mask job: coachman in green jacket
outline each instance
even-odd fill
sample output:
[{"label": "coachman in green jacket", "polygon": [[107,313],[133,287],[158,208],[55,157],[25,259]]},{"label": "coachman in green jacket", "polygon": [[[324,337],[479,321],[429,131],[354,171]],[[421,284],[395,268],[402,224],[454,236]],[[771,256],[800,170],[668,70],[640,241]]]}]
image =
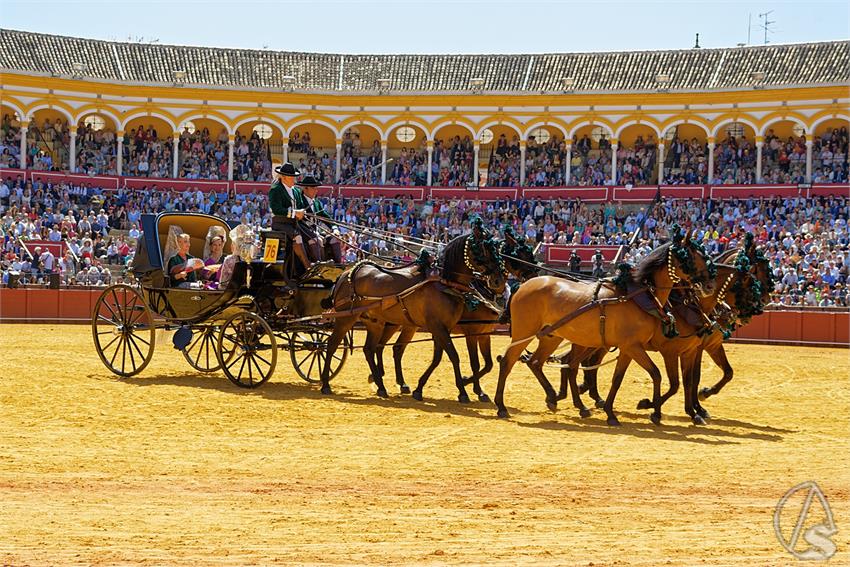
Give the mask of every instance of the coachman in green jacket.
[{"label": "coachman in green jacket", "polygon": [[278,178],[273,182],[269,192],[269,204],[273,215],[272,224],[272,230],[283,233],[292,238],[294,252],[306,270],[312,266],[305,246],[304,239],[300,225],[305,213],[306,203],[301,192],[295,188],[296,177],[301,173],[290,163],[290,161],[274,169]]}]

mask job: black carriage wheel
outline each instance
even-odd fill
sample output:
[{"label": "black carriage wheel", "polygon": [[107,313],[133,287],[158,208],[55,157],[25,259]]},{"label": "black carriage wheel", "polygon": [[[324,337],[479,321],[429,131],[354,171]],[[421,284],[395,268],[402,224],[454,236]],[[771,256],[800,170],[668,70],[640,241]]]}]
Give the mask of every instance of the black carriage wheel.
[{"label": "black carriage wheel", "polygon": [[230,381],[242,388],[257,388],[267,381],[274,371],[277,359],[277,345],[275,337],[269,325],[260,317],[253,313],[244,311],[235,314],[224,323],[218,337],[216,352],[218,363]]},{"label": "black carriage wheel", "polygon": [[221,366],[216,355],[216,341],[219,328],[216,326],[205,326],[195,329],[196,333],[189,344],[181,351],[188,364],[200,372],[209,373],[219,370]]},{"label": "black carriage wheel", "polygon": [[[289,350],[292,364],[298,375],[307,382],[318,384],[321,380],[321,373],[325,365],[327,345],[331,331],[318,328],[310,329],[293,330],[290,334]],[[341,370],[347,358],[352,344],[348,333],[339,346],[333,356],[330,371],[330,379],[334,378]]]},{"label": "black carriage wheel", "polygon": [[98,298],[92,314],[92,333],[95,346],[101,360],[110,371],[122,377],[129,377],[139,373],[147,366],[152,357],[155,344],[155,326],[152,313],[137,290],[125,284],[117,284],[105,289]]}]

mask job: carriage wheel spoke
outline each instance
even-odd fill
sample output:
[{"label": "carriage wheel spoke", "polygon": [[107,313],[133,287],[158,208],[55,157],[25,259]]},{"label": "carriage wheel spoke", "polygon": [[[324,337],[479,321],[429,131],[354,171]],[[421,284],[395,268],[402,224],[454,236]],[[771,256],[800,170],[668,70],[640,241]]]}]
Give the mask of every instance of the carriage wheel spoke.
[{"label": "carriage wheel spoke", "polygon": [[117,314],[120,317],[121,323],[126,325],[126,321],[124,317],[123,311],[121,309],[121,304],[118,299],[117,294],[113,287],[111,293],[115,301],[115,305],[118,310]]},{"label": "carriage wheel spoke", "polygon": [[272,366],[272,363],[260,355],[256,353],[254,353],[254,356],[265,363],[267,365],[270,367]]},{"label": "carriage wheel spoke", "polygon": [[151,343],[145,339],[140,336],[141,335],[135,335],[134,333],[135,338],[140,341],[144,343],[149,347],[150,347]]},{"label": "carriage wheel spoke", "polygon": [[101,305],[105,306],[112,316],[112,319],[107,319],[100,314],[100,310],[98,308],[98,316],[103,318],[113,324],[121,319],[116,312],[109,303],[108,298],[104,298]]},{"label": "carriage wheel spoke", "polygon": [[259,363],[254,359],[257,357],[252,357],[251,361],[255,366],[257,370],[260,377],[263,378],[265,377],[265,371],[263,371]]},{"label": "carriage wheel spoke", "polygon": [[312,370],[316,361],[317,357],[315,356],[313,356],[311,360],[309,368],[307,373],[306,373],[308,377],[312,374]]},{"label": "carriage wheel spoke", "polygon": [[[101,348],[101,351],[105,352],[107,349],[119,339],[121,338],[121,335],[116,335],[107,345]],[[110,333],[113,331],[109,331]]]},{"label": "carriage wheel spoke", "polygon": [[[132,341],[132,334],[131,334],[129,335],[128,336],[128,346],[127,350],[128,350],[130,356],[130,360],[132,365],[132,369],[135,370],[136,366],[134,352],[133,354],[133,349],[129,347],[133,344]],[[143,356],[142,359],[144,358]]]},{"label": "carriage wheel spoke", "polygon": [[[130,343],[133,348],[137,351],[139,355],[141,360],[144,361],[145,357],[141,350],[135,342],[136,338],[135,336],[131,334],[127,336],[130,340]],[[130,352],[131,352],[132,355],[132,349]],[[134,362],[134,366],[135,368],[135,364]]]},{"label": "carriage wheel spoke", "polygon": [[245,357],[248,362],[248,370],[249,380],[250,384],[253,384],[253,358],[249,352],[248,355]]},{"label": "carriage wheel spoke", "polygon": [[117,346],[115,351],[110,361],[110,367],[114,369],[115,368],[114,364],[121,346],[124,342],[123,335],[119,335],[118,339],[122,339],[121,340]]},{"label": "carriage wheel spoke", "polygon": [[242,380],[242,376],[245,365],[245,363],[247,358],[248,357],[243,355],[241,358],[242,362],[240,369],[238,373],[237,378],[241,383]]}]

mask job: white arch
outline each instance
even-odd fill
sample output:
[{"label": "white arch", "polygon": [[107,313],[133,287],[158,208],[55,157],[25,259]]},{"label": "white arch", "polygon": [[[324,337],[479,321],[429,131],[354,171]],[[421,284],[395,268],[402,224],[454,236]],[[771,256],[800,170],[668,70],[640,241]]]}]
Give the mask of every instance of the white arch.
[{"label": "white arch", "polygon": [[733,118],[729,117],[724,119],[713,128],[712,136],[716,138],[718,133],[723,126],[730,124],[737,123],[741,123],[750,126],[754,133],[754,135],[758,135],[759,129],[752,121],[747,118],[739,117]]},{"label": "white arch", "polygon": [[480,140],[483,131],[493,126],[499,125],[508,127],[514,131],[521,140],[526,140],[523,131],[511,122],[497,119],[493,119],[479,127],[478,130],[474,135],[474,140]]},{"label": "white arch", "polygon": [[682,118],[675,121],[671,123],[664,125],[664,129],[661,134],[662,138],[668,130],[682,124],[693,125],[697,126],[704,131],[707,137],[711,135],[709,127],[702,123],[702,121],[697,121],[690,119],[686,118]]},{"label": "white arch", "polygon": [[126,127],[129,122],[137,118],[150,116],[158,118],[166,122],[172,129],[172,133],[176,131],[177,127],[174,123],[172,119],[165,115],[158,112],[142,110],[129,115],[120,123],[120,130],[126,130]]},{"label": "white arch", "polygon": [[456,125],[461,126],[467,130],[470,133],[474,140],[478,139],[475,132],[474,127],[462,121],[452,119],[447,121],[442,122],[437,126],[434,129],[430,134],[429,140],[435,140],[436,133],[441,129],[447,126]]},{"label": "white arch", "polygon": [[583,120],[571,128],[570,129],[567,135],[570,140],[575,135],[578,130],[585,126],[590,125],[595,126],[599,126],[607,130],[610,138],[614,138],[614,134],[613,130],[607,123],[594,120]]},{"label": "white arch", "polygon": [[28,115],[27,120],[32,120],[36,112],[40,110],[45,109],[54,110],[59,112],[68,119],[69,125],[75,125],[74,118],[70,112],[61,106],[50,104],[52,103],[44,103],[32,108],[28,111]]},{"label": "white arch", "polygon": [[783,117],[778,117],[764,124],[761,131],[756,135],[763,136],[770,125],[776,124],[778,122],[786,121],[790,121],[795,123],[799,125],[804,129],[805,133],[809,133],[809,127],[805,122],[798,118],[794,116],[787,116]]},{"label": "white arch", "polygon": [[828,120],[837,119],[842,119],[850,123],[850,115],[845,114],[837,112],[831,115],[826,115],[822,116],[813,122],[806,130],[808,134],[814,135],[816,128],[819,124]]},{"label": "white arch", "polygon": [[319,124],[328,127],[332,132],[336,138],[340,138],[341,134],[336,125],[323,119],[311,118],[304,118],[290,125],[289,130],[284,132],[286,137],[290,137],[293,130],[299,126],[306,124]]},{"label": "white arch", "polygon": [[286,129],[283,124],[279,122],[275,119],[271,119],[267,116],[254,116],[245,118],[238,122],[234,125],[232,133],[235,134],[241,126],[249,122],[267,123],[278,128],[282,136],[286,136]]},{"label": "white arch", "polygon": [[387,139],[388,135],[384,131],[383,127],[378,123],[372,120],[367,118],[357,119],[346,123],[345,130],[341,130],[341,135],[344,135],[345,131],[353,127],[360,125],[366,125],[371,127],[377,131],[380,139],[381,140]]},{"label": "white arch", "polygon": [[389,120],[382,130],[382,139],[388,139],[394,130],[403,126],[409,125],[418,127],[424,134],[426,140],[433,140],[431,129],[424,123],[417,119],[399,116]]},{"label": "white arch", "polygon": [[24,114],[25,114],[21,107],[16,104],[11,102],[7,99],[2,99],[2,105],[10,108],[16,112],[18,115],[20,121],[26,120]]},{"label": "white arch", "polygon": [[120,128],[121,120],[117,116],[110,111],[103,109],[88,109],[78,114],[75,119],[75,124],[78,124],[80,120],[87,116],[97,114],[106,116],[110,118],[113,122],[116,128]]},{"label": "white arch", "polygon": [[203,120],[211,120],[220,124],[226,131],[228,135],[233,135],[236,131],[231,129],[229,124],[219,117],[213,114],[206,113],[200,112],[202,113],[188,115],[181,118],[181,122],[174,131],[176,131],[186,122],[200,119]]},{"label": "white arch", "polygon": [[634,120],[623,124],[615,131],[614,138],[620,139],[619,138],[620,135],[627,127],[635,125],[648,126],[656,133],[656,137],[660,139],[662,135],[658,126],[651,122],[639,119]]},{"label": "white arch", "polygon": [[538,128],[543,127],[554,127],[558,129],[563,135],[566,140],[568,136],[568,132],[566,128],[559,124],[554,122],[546,121],[539,121],[526,128],[526,129],[521,135],[521,139],[527,140],[531,132]]}]

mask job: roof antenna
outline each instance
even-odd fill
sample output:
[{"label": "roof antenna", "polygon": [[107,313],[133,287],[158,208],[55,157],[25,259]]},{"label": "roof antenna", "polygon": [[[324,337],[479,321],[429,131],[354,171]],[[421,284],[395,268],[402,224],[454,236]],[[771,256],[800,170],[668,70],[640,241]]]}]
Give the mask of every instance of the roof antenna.
[{"label": "roof antenna", "polygon": [[700,48],[699,41],[699,33],[696,33],[696,35],[695,44],[693,48],[695,49],[699,49]]}]

